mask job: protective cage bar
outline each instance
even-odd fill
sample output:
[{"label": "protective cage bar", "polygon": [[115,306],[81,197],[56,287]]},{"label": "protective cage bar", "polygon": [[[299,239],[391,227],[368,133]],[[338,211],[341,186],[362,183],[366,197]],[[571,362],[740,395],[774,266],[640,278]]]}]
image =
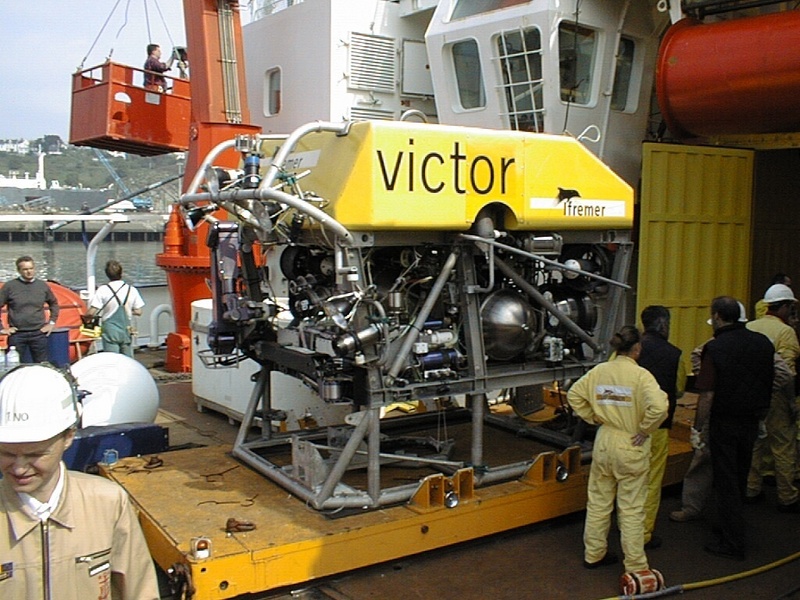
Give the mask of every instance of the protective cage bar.
[{"label": "protective cage bar", "polygon": [[[486,461],[483,451],[487,423],[536,438],[539,427],[510,418],[499,419],[487,410],[488,396],[577,378],[607,356],[606,342],[619,324],[633,248],[627,228],[631,189],[571,140],[519,133],[514,142],[540,160],[558,153],[581,165],[554,175],[551,181],[527,178],[511,158],[494,158],[519,186],[507,202],[526,225],[518,228],[500,203],[470,207],[475,215],[469,229],[441,230],[429,223],[406,230],[407,214],[393,216],[394,230],[382,230],[397,201],[410,210],[409,194],[393,195],[409,135],[419,134],[444,149],[468,147],[480,164],[491,164],[496,148],[491,132],[410,125],[392,135],[400,125],[343,123],[311,123],[297,129],[277,147],[269,146],[270,163],[263,171],[257,169],[264,152],[258,138],[233,142],[251,169],[244,177],[219,185],[211,167],[215,150],[204,162],[208,192],[200,192],[201,174],[197,175],[180,202],[190,211],[203,206],[225,209],[240,221],[213,221],[209,236],[214,319],[208,344],[220,356],[236,349],[262,365],[233,448],[232,455],[318,510],[371,509],[410,501],[419,492],[420,480],[393,486],[382,475],[385,464],[415,459],[386,449],[397,424],[407,417],[382,418],[385,408],[397,402],[419,401],[448,417],[440,402],[465,399],[471,428],[458,462],[439,452],[418,461],[448,477],[463,469],[472,469],[475,486],[482,486],[521,478],[531,466],[533,457]],[[279,371],[309,385],[324,402],[349,404],[350,412],[341,426],[329,424],[322,430],[275,431],[273,424],[285,418],[270,397],[271,371]],[[281,299],[255,266],[251,242],[256,239],[277,251],[274,267],[285,279],[288,296]],[[372,186],[358,192],[328,187],[333,167],[339,182],[346,180],[332,157],[346,161],[343,151],[363,153],[348,181],[372,181]],[[426,200],[440,200],[443,224],[454,224],[466,208],[462,197],[437,198],[429,194]],[[541,434],[544,442],[565,448],[573,442],[569,422],[563,432]],[[353,220],[356,196],[360,215],[371,215],[373,228]],[[291,322],[275,319],[282,305]],[[357,469],[361,477],[345,477]]]},{"label": "protective cage bar", "polygon": [[[381,406],[413,394],[414,398],[435,397],[443,388],[440,382],[399,387],[385,386],[385,371],[375,367],[368,367],[366,395],[368,399],[357,424],[348,427],[347,441],[333,461],[323,459],[321,451],[330,449],[319,442],[320,432],[277,434],[271,431],[270,374],[274,369],[290,374],[296,364],[292,350],[280,347],[275,341],[263,344],[262,367],[242,421],[232,454],[258,472],[286,489],[317,510],[372,509],[410,501],[418,492],[421,482],[385,488],[380,486],[382,463],[388,459],[413,461],[414,457],[403,455],[390,456],[381,452],[381,442],[387,437],[382,426],[395,419],[380,421]],[[503,428],[505,421],[485,414],[486,397],[489,392],[550,383],[555,379],[572,379],[580,377],[591,365],[577,362],[557,366],[538,364],[489,365],[486,359],[481,328],[472,326],[467,333],[471,361],[469,377],[447,382],[448,395],[467,395],[472,425],[471,456],[469,464],[453,464],[450,460],[430,461],[430,465],[451,476],[460,468],[473,466],[476,487],[521,478],[530,468],[536,458],[489,468],[484,465],[482,450],[487,423]],[[475,293],[469,293],[475,282],[474,244],[465,241],[459,249],[457,264],[453,269],[461,295],[460,301],[467,309],[466,323],[480,324],[480,310]],[[621,302],[622,288],[612,287],[609,318],[599,335],[601,339],[609,339]],[[367,489],[357,489],[342,481],[349,468],[364,468],[363,455],[367,455]],[[631,254],[630,244],[622,244],[614,262],[613,276],[621,276],[628,271]],[[281,446],[291,446],[292,464],[281,466],[265,455]],[[541,439],[565,448],[572,443],[569,438],[544,431]],[[538,426],[524,427],[524,435],[537,436]],[[250,435],[254,427],[260,427],[260,435]],[[513,429],[519,424],[506,424]],[[446,280],[450,272],[443,271]],[[366,451],[359,451],[366,444]]]}]

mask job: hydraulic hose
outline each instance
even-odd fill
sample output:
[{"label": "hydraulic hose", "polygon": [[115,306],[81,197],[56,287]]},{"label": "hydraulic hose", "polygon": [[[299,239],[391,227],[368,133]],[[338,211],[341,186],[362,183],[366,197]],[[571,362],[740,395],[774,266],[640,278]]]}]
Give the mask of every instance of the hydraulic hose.
[{"label": "hydraulic hose", "polygon": [[601,600],[641,600],[664,597],[671,595],[727,583],[765,572],[784,565],[800,558],[800,551],[768,564],[746,571],[713,579],[690,583],[671,586],[655,592],[651,592],[638,595],[622,595],[605,598]]}]

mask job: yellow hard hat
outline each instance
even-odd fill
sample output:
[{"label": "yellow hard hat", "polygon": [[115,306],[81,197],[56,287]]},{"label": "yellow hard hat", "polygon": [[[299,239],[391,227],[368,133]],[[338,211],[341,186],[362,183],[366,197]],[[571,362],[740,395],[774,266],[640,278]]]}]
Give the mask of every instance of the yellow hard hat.
[{"label": "yellow hard hat", "polygon": [[0,443],[15,443],[44,441],[53,437],[76,424],[80,416],[80,406],[77,400],[77,391],[65,374],[51,367],[40,364],[27,364],[11,370],[0,379]]}]

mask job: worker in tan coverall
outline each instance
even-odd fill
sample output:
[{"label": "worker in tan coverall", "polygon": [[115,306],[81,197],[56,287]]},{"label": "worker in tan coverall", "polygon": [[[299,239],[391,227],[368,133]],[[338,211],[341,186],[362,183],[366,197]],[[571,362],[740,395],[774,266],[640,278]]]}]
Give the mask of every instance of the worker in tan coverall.
[{"label": "worker in tan coverall", "polygon": [[114,483],[97,476],[68,471],[60,459],[73,440],[80,410],[75,387],[65,374],[47,365],[33,364],[15,368],[0,379],[0,470],[3,476],[0,488],[0,598],[32,600],[77,600],[98,599],[151,600],[159,598],[156,574],[138,520],[125,491]]},{"label": "worker in tan coverall", "polygon": [[[800,513],[800,493],[793,481],[796,470],[796,447],[798,406],[792,381],[791,385],[773,390],[769,411],[765,419],[766,437],[760,437],[754,446],[752,462],[747,483],[746,502],[753,503],[763,498],[762,477],[759,471],[764,454],[771,451],[773,457],[778,496],[778,508],[779,512]],[[800,345],[795,330],[788,323],[797,300],[789,286],[779,283],[773,285],[767,290],[763,299],[768,308],[764,316],[747,324],[748,329],[764,334],[772,341],[776,353],[782,357],[794,377],[796,373],[795,366],[800,353]]]},{"label": "worker in tan coverall", "polygon": [[584,566],[590,569],[617,562],[617,557],[608,550],[607,540],[615,498],[626,572],[650,569],[644,548],[644,505],[647,494],[650,456],[650,436],[666,418],[668,410],[667,394],[660,389],[655,377],[636,363],[641,348],[639,332],[635,327],[626,326],[612,338],[611,345],[616,351],[616,358],[595,367],[575,383],[568,392],[568,402],[578,416],[588,423],[600,425],[595,438],[589,479],[584,536]]}]

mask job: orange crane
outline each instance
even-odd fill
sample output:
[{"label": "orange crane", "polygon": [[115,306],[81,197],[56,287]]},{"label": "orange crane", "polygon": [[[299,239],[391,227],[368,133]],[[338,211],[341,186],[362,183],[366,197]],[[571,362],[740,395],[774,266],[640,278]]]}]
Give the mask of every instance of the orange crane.
[{"label": "orange crane", "polygon": [[[148,91],[138,81],[144,70],[110,62],[74,73],[70,143],[133,153],[147,156],[187,150],[186,173],[193,177],[205,155],[219,143],[240,134],[260,133],[260,128],[250,124],[244,77],[244,59],[239,2],[235,0],[184,0],[184,15],[191,68],[191,80],[168,77],[170,93]],[[172,300],[176,329],[167,339],[167,369],[174,372],[191,371],[190,336],[191,302],[208,296],[209,251],[205,243],[207,224],[202,224],[192,231],[185,223],[179,210],[173,210],[165,230],[164,251],[156,257],[156,263],[165,270]],[[240,158],[239,153],[229,151],[216,164],[237,168]]]},{"label": "orange crane", "polygon": [[[261,128],[250,124],[244,76],[244,62],[239,1],[184,0],[184,14],[188,47],[191,54],[191,119],[186,174],[194,175],[202,160],[214,146],[239,134],[256,134]],[[168,335],[166,368],[171,372],[191,371],[190,314],[192,301],[208,297],[209,250],[205,242],[208,227],[205,223],[193,230],[188,229],[179,210],[173,210],[165,231],[164,252],[156,257],[157,264],[166,270],[177,331]],[[222,156],[222,165],[238,167],[240,155],[232,151]]]}]

